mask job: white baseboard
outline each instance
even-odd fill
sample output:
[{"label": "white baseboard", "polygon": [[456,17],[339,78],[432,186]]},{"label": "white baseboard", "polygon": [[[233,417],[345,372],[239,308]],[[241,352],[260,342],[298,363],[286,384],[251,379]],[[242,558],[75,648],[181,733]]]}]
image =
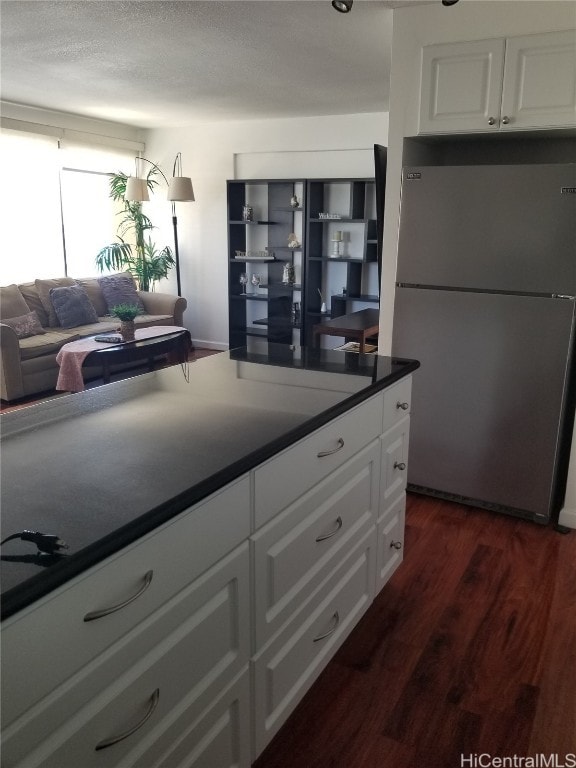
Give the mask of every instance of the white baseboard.
[{"label": "white baseboard", "polygon": [[565,508],[560,511],[558,522],[561,525],[572,529],[576,529],[576,509]]},{"label": "white baseboard", "polygon": [[208,349],[212,349],[220,351],[225,351],[229,349],[229,345],[227,343],[202,340],[194,338],[192,340],[194,347]]}]

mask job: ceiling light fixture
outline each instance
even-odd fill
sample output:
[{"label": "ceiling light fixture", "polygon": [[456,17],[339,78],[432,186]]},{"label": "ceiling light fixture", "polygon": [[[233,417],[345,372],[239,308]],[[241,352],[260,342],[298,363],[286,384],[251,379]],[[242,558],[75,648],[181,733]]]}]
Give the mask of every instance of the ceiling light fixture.
[{"label": "ceiling light fixture", "polygon": [[332,6],[338,11],[342,13],[347,13],[351,11],[353,3],[353,0],[332,0]]},{"label": "ceiling light fixture", "polygon": [[459,1],[457,0],[442,0],[442,4],[445,6],[450,6],[454,5]]},{"label": "ceiling light fixture", "polygon": [[[169,182],[158,165],[140,155],[136,160],[137,175],[139,171],[138,164],[143,161],[149,164],[161,174],[168,187],[167,199],[172,203],[172,220],[174,233],[175,253],[175,265],[177,284],[177,294],[181,296],[181,286],[177,224],[175,201],[195,201],[191,178],[182,176],[182,168],[181,153],[177,152],[173,168],[173,175]],[[149,200],[149,180],[138,175],[127,179],[124,199],[128,201],[142,202]]]}]

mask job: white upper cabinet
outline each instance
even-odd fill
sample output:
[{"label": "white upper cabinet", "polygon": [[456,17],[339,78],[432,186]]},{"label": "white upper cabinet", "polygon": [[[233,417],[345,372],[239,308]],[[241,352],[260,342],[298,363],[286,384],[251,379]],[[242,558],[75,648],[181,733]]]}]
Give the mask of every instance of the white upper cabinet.
[{"label": "white upper cabinet", "polygon": [[576,31],[563,31],[503,39],[495,39],[433,45],[422,48],[422,64],[419,127],[419,134],[437,133],[510,131],[532,128],[576,127]]},{"label": "white upper cabinet", "polygon": [[506,44],[506,62],[504,70],[501,127],[510,130],[533,127],[563,127],[576,125],[576,30],[510,38]]}]

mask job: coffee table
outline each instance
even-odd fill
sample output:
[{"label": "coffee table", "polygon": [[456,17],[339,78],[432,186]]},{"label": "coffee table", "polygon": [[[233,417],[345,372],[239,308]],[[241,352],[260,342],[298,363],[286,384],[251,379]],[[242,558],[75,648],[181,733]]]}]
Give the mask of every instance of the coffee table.
[{"label": "coffee table", "polygon": [[187,329],[175,326],[154,326],[149,328],[137,329],[135,341],[116,344],[98,342],[92,337],[71,342],[63,346],[56,358],[61,368],[56,389],[76,392],[84,389],[82,369],[89,366],[101,366],[104,385],[109,383],[112,366],[141,361],[147,361],[149,371],[154,370],[155,360],[158,356],[167,354],[171,364],[186,362],[192,347],[190,332]]},{"label": "coffee table", "polygon": [[163,354],[169,354],[171,363],[185,362],[191,349],[191,339],[190,332],[185,328],[163,335],[149,338],[137,339],[132,342],[125,342],[118,345],[108,344],[90,352],[84,360],[83,366],[98,365],[102,366],[102,377],[105,384],[110,382],[110,366],[143,360],[147,360],[149,371],[154,370],[154,359]]}]

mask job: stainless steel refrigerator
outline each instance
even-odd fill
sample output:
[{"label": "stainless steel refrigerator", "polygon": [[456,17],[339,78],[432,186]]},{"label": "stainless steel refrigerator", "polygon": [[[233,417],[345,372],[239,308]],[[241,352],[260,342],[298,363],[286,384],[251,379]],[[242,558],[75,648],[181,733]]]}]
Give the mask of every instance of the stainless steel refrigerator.
[{"label": "stainless steel refrigerator", "polygon": [[392,355],[416,359],[422,363],[413,384],[408,483],[413,490],[517,515],[545,523],[554,518],[561,498],[566,462],[564,449],[573,418],[573,387],[576,275],[576,164],[542,165],[489,165],[404,168],[403,174]]}]

